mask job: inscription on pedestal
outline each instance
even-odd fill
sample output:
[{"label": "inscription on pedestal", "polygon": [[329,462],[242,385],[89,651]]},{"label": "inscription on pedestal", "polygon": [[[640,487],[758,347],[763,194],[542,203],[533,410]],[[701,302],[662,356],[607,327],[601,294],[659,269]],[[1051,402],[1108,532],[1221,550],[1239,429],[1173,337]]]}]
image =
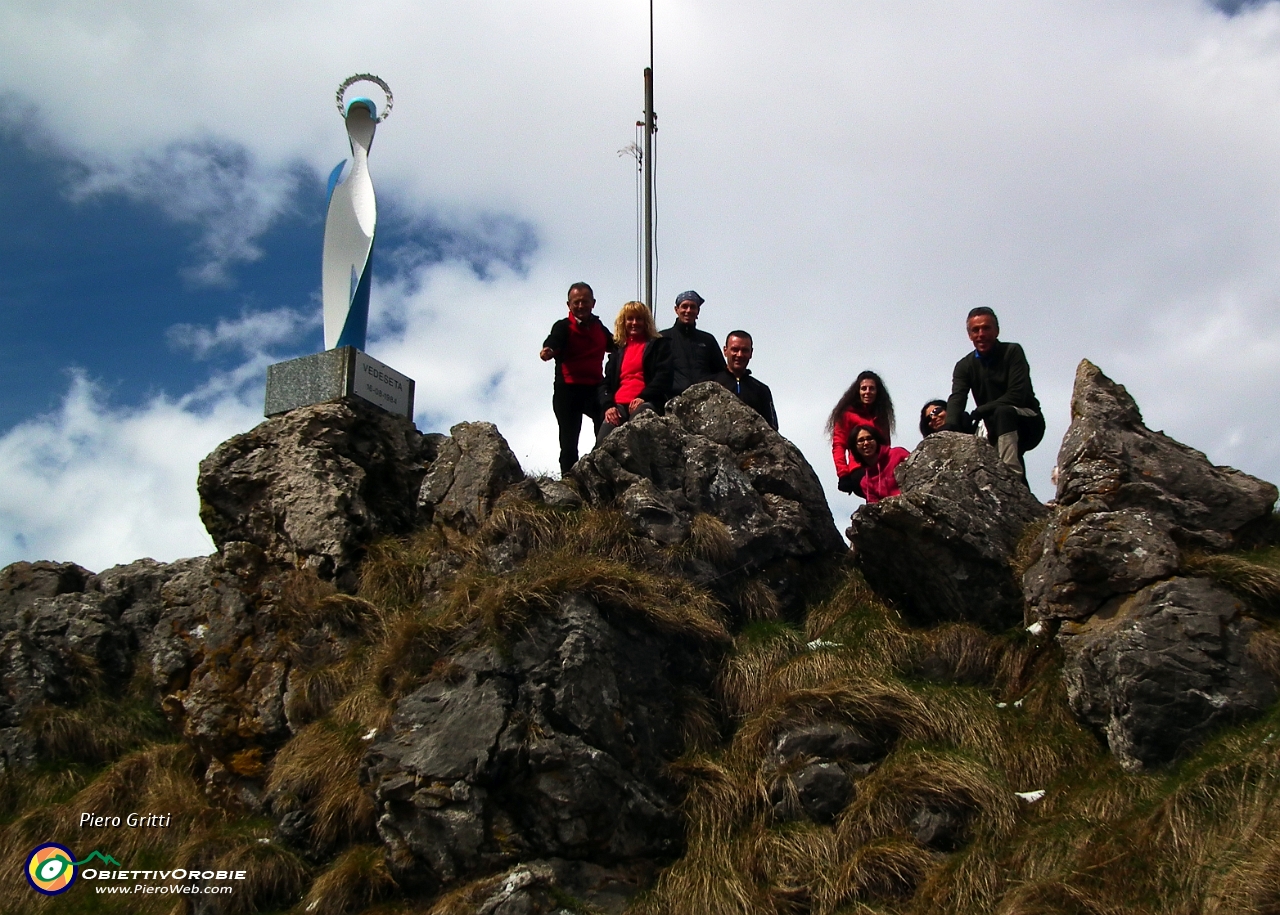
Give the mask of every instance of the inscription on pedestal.
[{"label": "inscription on pedestal", "polygon": [[378,405],[390,412],[412,418],[414,381],[356,349],[354,363],[353,394]]},{"label": "inscription on pedestal", "polygon": [[412,419],[415,384],[413,380],[353,347],[342,347],[268,366],[264,414],[271,417],[305,405],[334,401],[353,396],[374,404],[391,413]]}]

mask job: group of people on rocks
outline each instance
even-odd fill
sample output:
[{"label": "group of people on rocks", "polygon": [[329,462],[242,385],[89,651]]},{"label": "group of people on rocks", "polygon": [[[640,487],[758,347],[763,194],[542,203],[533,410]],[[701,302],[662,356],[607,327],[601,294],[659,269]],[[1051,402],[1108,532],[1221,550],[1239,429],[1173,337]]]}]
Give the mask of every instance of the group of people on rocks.
[{"label": "group of people on rocks", "polygon": [[776,431],[778,424],[770,388],[752,377],[748,366],[753,354],[752,336],[745,330],[730,331],[722,348],[711,334],[697,329],[697,322],[704,299],[693,289],[676,296],[674,326],[658,332],[653,315],[645,304],[634,300],[622,305],[611,333],[594,313],[595,297],[590,285],[580,282],[569,287],[568,316],[554,323],[539,354],[543,361],[555,360],[553,407],[559,429],[559,462],[563,475],[576,463],[583,416],[592,420],[598,443],[624,423],[647,410],[661,412],[667,401],[697,382],[715,381],[733,392],[761,415]]},{"label": "group of people on rocks", "polygon": [[[649,307],[635,300],[622,305],[611,333],[594,313],[595,301],[591,286],[578,282],[569,287],[567,317],[555,322],[540,351],[542,361],[555,360],[553,408],[559,428],[560,468],[565,475],[578,460],[578,446],[583,416],[592,419],[597,444],[620,426],[646,410],[661,412],[667,401],[697,382],[713,381],[733,392],[777,430],[778,422],[770,389],[750,374],[753,339],[744,329],[729,332],[722,347],[712,335],[696,327],[704,299],[691,289],[675,299],[675,324],[659,333]],[[993,309],[980,306],[968,312],[966,330],[973,349],[954,365],[950,398],[930,400],[920,410],[919,430],[923,438],[942,431],[975,432],[981,422],[1003,461],[1026,482],[1023,455],[1041,442],[1046,425],[1032,386],[1028,362],[1020,344],[999,341],[999,321]],[[827,422],[839,489],[872,503],[901,494],[894,471],[910,452],[890,443],[896,425],[893,402],[885,383],[875,371],[862,371],[832,409]],[[972,394],[974,409],[965,410]]]}]

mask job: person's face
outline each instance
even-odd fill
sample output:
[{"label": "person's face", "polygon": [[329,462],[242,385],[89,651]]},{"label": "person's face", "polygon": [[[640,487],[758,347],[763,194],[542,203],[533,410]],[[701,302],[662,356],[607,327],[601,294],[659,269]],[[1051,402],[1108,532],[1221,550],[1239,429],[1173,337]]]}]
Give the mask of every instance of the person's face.
[{"label": "person's face", "polygon": [[591,294],[581,289],[575,289],[568,295],[568,311],[576,321],[581,321],[592,314],[595,302]]},{"label": "person's face", "polygon": [[678,323],[688,326],[695,326],[700,311],[700,307],[695,301],[689,300],[683,300],[675,306],[675,311]]},{"label": "person's face", "polygon": [[966,327],[969,339],[977,352],[985,356],[992,350],[997,341],[999,330],[996,320],[991,315],[978,315],[968,319]]},{"label": "person's face", "polygon": [[858,455],[865,460],[869,460],[875,456],[879,449],[879,444],[872,433],[864,428],[859,430],[855,439],[855,450]]},{"label": "person's face", "polygon": [[860,381],[858,391],[860,402],[866,406],[870,406],[874,404],[878,394],[878,387],[876,383],[873,379],[868,378]]},{"label": "person's face", "polygon": [[939,431],[945,426],[946,420],[946,412],[945,408],[934,405],[927,408],[925,412],[928,428],[932,431]]},{"label": "person's face", "polygon": [[624,318],[624,325],[628,339],[637,340],[644,339],[646,335],[646,323],[642,314],[634,314]]},{"label": "person's face", "polygon": [[745,371],[753,355],[753,348],[750,340],[737,336],[730,336],[723,349],[728,372],[735,376],[741,376]]}]

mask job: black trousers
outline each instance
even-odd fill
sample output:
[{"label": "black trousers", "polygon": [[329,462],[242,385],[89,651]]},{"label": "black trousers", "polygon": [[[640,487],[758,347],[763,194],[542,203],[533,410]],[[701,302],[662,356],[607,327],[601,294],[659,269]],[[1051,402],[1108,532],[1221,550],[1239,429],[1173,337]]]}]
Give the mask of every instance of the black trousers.
[{"label": "black trousers", "polygon": [[562,474],[566,474],[579,458],[579,442],[583,415],[592,419],[594,433],[598,433],[604,412],[598,397],[599,385],[583,384],[570,384],[557,377],[553,390],[553,411],[558,423],[560,452],[559,461]]},{"label": "black trousers", "polygon": [[985,419],[989,439],[994,446],[1003,433],[1018,432],[1018,450],[1019,456],[1035,448],[1042,440],[1046,430],[1046,424],[1043,416],[1027,408],[1018,408],[1002,405]]}]

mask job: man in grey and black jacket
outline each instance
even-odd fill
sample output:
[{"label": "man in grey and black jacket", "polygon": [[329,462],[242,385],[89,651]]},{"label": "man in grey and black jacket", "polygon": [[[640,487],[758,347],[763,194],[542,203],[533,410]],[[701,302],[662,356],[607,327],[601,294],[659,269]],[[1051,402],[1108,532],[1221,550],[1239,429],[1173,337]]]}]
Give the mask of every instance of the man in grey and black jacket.
[{"label": "man in grey and black jacket", "polygon": [[717,340],[710,334],[695,328],[704,299],[696,291],[690,290],[677,295],[675,307],[676,322],[671,328],[661,331],[661,335],[670,341],[669,347],[674,375],[671,396],[677,395],[693,384],[713,379],[727,367]]},{"label": "man in grey and black jacket", "polygon": [[[964,426],[966,418],[984,421],[990,441],[995,444],[1002,460],[1026,480],[1022,456],[1041,442],[1046,428],[1040,405],[1033,391],[1028,362],[1020,344],[1000,342],[998,320],[993,310],[985,306],[972,309],[967,317],[966,330],[975,350],[958,361],[953,371],[952,391],[947,404],[947,429],[958,430]],[[974,397],[975,409],[966,415],[965,408],[970,392]]]}]

